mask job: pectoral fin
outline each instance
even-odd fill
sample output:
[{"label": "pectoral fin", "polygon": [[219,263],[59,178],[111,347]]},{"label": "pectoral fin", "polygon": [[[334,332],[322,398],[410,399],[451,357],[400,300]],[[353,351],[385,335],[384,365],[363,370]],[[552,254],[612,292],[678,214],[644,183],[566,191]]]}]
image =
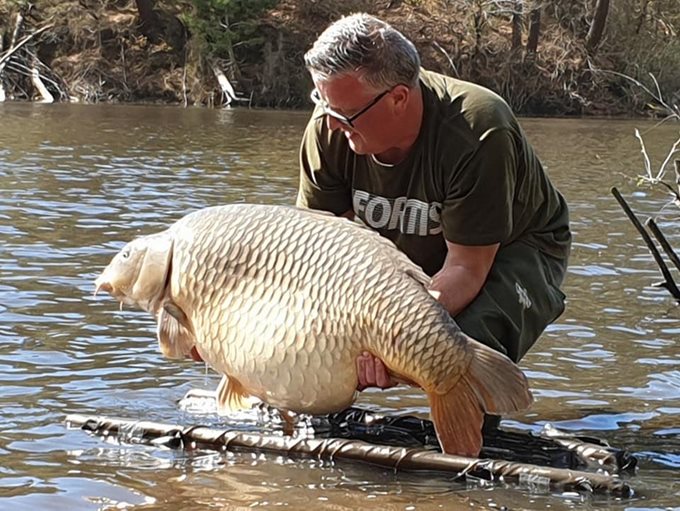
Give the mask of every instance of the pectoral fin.
[{"label": "pectoral fin", "polygon": [[216,391],[217,399],[217,408],[219,413],[224,414],[251,408],[253,403],[253,398],[249,395],[238,381],[225,375],[220,382]]},{"label": "pectoral fin", "polygon": [[[168,309],[165,307],[160,310],[158,317],[157,334],[160,349],[164,356],[171,358],[185,358],[190,355],[192,348],[196,345],[195,337],[190,329],[186,327],[176,318],[174,314],[169,313]],[[186,315],[182,312],[187,323]]]},{"label": "pectoral fin", "polygon": [[177,304],[170,300],[166,300],[163,304],[163,309],[174,318],[178,321],[180,325],[193,334],[193,328],[187,315]]}]

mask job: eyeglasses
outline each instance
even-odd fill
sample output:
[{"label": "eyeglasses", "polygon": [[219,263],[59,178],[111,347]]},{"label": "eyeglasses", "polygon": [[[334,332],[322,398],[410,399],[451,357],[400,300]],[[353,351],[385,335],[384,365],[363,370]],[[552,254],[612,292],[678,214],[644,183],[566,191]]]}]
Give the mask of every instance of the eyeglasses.
[{"label": "eyeglasses", "polygon": [[354,128],[354,122],[382,99],[387,94],[393,90],[389,89],[377,95],[375,98],[359,111],[350,116],[346,116],[337,112],[336,112],[329,107],[327,102],[322,98],[317,88],[312,90],[310,97],[314,104],[322,108],[324,114],[332,117],[345,125]]}]

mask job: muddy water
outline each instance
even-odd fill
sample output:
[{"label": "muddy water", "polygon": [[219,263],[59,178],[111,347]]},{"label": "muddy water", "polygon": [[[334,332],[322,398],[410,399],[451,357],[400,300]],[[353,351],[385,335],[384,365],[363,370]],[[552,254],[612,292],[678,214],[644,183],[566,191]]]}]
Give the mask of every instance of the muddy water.
[{"label": "muddy water", "polygon": [[[663,194],[635,187],[635,177],[644,167],[633,129],[649,130],[644,137],[656,168],[678,135],[678,125],[656,127],[641,121],[524,119],[523,125],[570,204],[575,244],[565,288],[569,299],[567,310],[522,362],[538,400],[529,412],[504,421],[507,427],[537,430],[548,422],[570,431],[597,436],[639,455],[642,468],[628,479],[639,492],[634,499],[622,500],[511,486],[455,483],[442,477],[417,477],[356,465],[245,454],[185,453],[154,447],[113,444],[64,427],[63,419],[69,413],[108,415],[173,423],[220,423],[213,415],[180,409],[177,402],[190,388],[213,389],[220,378],[197,363],[165,361],[156,348],[153,323],[145,313],[119,309],[111,299],[92,296],[94,278],[121,245],[138,234],[152,232],[196,208],[235,201],[289,204],[295,199],[297,144],[307,114],[265,111],[220,111],[155,107],[0,104],[0,509],[17,510],[133,509],[194,510],[251,508],[326,509],[433,509],[506,507],[517,509],[662,509],[680,505],[680,309],[665,290],[650,286],[660,278],[650,255],[608,190],[616,184],[640,215],[656,215],[674,245],[680,247],[679,210]],[[426,399],[413,389],[365,392],[358,403],[383,412],[427,413]],[[242,417],[257,429],[257,417]]]}]

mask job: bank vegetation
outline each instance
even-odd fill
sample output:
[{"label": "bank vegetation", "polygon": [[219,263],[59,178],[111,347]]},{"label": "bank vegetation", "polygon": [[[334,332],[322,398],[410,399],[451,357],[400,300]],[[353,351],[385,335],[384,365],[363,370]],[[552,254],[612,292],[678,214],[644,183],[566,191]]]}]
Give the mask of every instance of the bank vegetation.
[{"label": "bank vegetation", "polygon": [[519,113],[534,115],[637,115],[666,111],[635,80],[649,88],[674,109],[680,102],[680,2],[676,0],[345,0],[133,0],[0,0],[0,100],[111,102],[152,102],[215,106],[238,103],[265,107],[307,108],[310,81],[303,67],[303,54],[317,36],[332,20],[358,10],[375,14],[396,26],[415,42],[427,68],[486,85],[504,96]]}]

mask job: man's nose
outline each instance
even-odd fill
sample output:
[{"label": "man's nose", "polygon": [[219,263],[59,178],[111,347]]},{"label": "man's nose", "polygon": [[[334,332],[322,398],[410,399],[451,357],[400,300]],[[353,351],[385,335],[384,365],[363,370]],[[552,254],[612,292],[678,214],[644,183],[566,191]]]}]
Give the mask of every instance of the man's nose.
[{"label": "man's nose", "polygon": [[326,120],[328,129],[332,131],[339,129],[345,131],[349,131],[352,129],[347,124],[343,123],[331,115],[327,115]]}]

